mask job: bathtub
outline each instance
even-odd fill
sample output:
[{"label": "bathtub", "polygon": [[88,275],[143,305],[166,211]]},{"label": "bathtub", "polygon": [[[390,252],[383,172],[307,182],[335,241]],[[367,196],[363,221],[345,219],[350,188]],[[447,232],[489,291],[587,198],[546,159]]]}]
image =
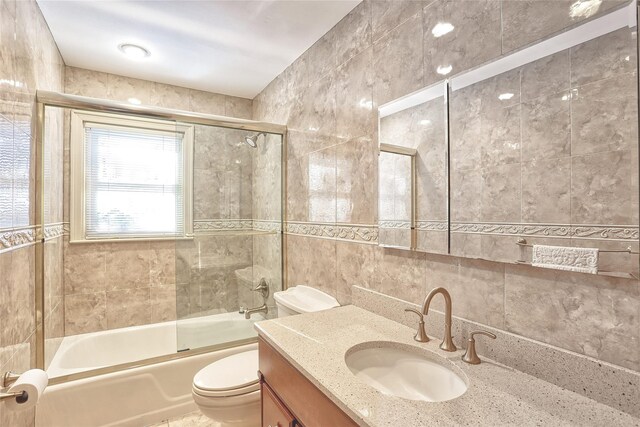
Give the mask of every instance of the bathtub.
[{"label": "bathtub", "polygon": [[[238,352],[258,348],[256,343],[245,345],[127,369],[54,385],[46,389],[36,409],[36,427],[66,427],[70,426],[95,427],[119,426],[126,427],[140,427],[197,410],[191,396],[192,379],[196,372],[214,361]],[[194,348],[229,342],[255,336],[252,323],[262,319],[257,317],[248,322],[239,313],[226,313],[196,318],[85,334],[64,338],[47,371],[50,378],[152,358],[176,353],[177,345],[181,343]]]}]

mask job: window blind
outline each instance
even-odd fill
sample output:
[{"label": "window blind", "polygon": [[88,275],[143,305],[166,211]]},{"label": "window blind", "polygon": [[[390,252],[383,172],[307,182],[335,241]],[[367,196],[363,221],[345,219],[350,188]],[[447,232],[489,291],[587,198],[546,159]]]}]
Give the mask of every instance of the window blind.
[{"label": "window blind", "polygon": [[85,238],[159,237],[181,235],[184,231],[183,137],[182,133],[111,125],[85,123],[84,131],[85,155]]}]

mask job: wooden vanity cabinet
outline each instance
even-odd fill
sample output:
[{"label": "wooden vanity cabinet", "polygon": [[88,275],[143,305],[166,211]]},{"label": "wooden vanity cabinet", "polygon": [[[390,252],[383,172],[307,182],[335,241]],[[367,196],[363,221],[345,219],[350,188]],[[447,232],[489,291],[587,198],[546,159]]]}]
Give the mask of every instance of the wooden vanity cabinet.
[{"label": "wooden vanity cabinet", "polygon": [[265,382],[261,381],[261,388],[262,427],[295,427],[296,425],[295,419],[289,411]]},{"label": "wooden vanity cabinet", "polygon": [[[259,337],[259,365],[262,394],[262,427],[291,427],[295,426],[312,427],[348,427],[358,425],[322,392],[264,340]],[[280,423],[274,425],[274,421]]]}]

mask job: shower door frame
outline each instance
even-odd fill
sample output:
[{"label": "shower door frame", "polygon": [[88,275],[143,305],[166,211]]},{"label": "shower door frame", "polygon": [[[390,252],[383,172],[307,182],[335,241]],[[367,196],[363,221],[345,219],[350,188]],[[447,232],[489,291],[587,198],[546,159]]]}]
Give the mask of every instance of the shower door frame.
[{"label": "shower door frame", "polygon": [[[105,112],[211,126],[281,135],[281,215],[280,219],[281,273],[282,288],[286,289],[286,235],[285,231],[286,205],[286,176],[287,126],[277,124],[188,111],[141,105],[134,105],[123,102],[38,90],[36,94],[35,155],[35,222],[36,226],[35,247],[35,356],[32,348],[32,357],[36,368],[45,370],[44,282],[44,251],[45,233],[44,215],[45,197],[44,182],[45,107],[67,108],[95,112]],[[258,342],[256,337],[182,351],[160,356],[76,373],[57,377],[50,380],[50,384],[58,384],[79,379],[87,378],[153,364],[235,347]]]}]

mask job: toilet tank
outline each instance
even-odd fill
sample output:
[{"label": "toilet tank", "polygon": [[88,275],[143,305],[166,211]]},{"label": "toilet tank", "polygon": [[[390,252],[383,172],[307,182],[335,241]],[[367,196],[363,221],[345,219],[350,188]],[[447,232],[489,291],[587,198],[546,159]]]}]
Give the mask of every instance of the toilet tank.
[{"label": "toilet tank", "polygon": [[283,317],[303,313],[320,311],[329,309],[340,305],[336,299],[329,295],[316,289],[303,285],[298,285],[283,291],[275,292],[274,297],[278,313],[278,317]]}]

